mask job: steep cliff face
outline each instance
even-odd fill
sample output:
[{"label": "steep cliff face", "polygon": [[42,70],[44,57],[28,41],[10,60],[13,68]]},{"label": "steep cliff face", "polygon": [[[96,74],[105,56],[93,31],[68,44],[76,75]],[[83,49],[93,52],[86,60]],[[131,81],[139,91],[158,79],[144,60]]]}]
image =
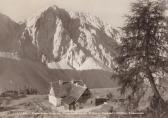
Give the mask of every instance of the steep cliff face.
[{"label": "steep cliff face", "polygon": [[[97,66],[99,68],[104,69],[113,67],[113,63],[112,59],[117,54],[115,49],[117,46],[117,34],[118,32],[109,25],[107,25],[104,23],[97,17],[92,16],[86,13],[72,12],[67,11],[63,9],[61,9],[56,6],[52,6],[43,11],[37,15],[27,20],[26,24],[26,28],[25,28],[20,41],[21,45],[22,56],[28,58],[32,60],[41,60],[42,62],[49,63],[50,65],[54,62],[64,61],[68,65],[75,69],[79,70],[92,69],[92,64]],[[89,67],[85,65],[90,65]]]},{"label": "steep cliff face", "polygon": [[22,26],[13,21],[8,17],[0,13],[0,51],[7,52],[16,52],[18,50],[19,46],[19,34],[21,34],[21,28]]}]

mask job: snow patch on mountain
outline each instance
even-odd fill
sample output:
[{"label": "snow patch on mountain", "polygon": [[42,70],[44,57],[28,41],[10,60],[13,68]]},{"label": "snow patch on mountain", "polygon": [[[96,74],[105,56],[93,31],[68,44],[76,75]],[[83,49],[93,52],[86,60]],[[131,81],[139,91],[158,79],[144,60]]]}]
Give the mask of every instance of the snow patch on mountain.
[{"label": "snow patch on mountain", "polygon": [[75,69],[66,63],[68,62],[64,61],[66,60],[62,60],[58,62],[51,62],[47,64],[47,67],[51,69],[71,69],[69,70],[73,69]]},{"label": "snow patch on mountain", "polygon": [[94,69],[97,70],[95,69],[99,70],[110,71],[112,71],[112,69],[107,67],[108,66],[106,66],[102,64],[99,64],[101,63],[97,61],[90,57],[86,59],[86,61],[81,65],[83,66],[79,66],[81,67],[77,69],[80,70],[90,70]]}]

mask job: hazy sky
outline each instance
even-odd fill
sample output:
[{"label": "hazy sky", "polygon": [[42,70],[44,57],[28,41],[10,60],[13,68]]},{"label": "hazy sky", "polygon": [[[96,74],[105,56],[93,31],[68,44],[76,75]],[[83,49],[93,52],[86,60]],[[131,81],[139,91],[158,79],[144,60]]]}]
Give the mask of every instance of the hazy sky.
[{"label": "hazy sky", "polygon": [[31,16],[39,10],[45,7],[55,4],[59,7],[72,10],[75,11],[80,11],[89,12],[94,15],[98,16],[107,22],[112,24],[114,27],[122,25],[123,21],[123,16],[127,13],[129,9],[129,5],[131,1],[135,1],[133,0],[0,0],[0,12],[7,15],[13,19],[14,20],[18,22],[18,21],[22,21]]}]

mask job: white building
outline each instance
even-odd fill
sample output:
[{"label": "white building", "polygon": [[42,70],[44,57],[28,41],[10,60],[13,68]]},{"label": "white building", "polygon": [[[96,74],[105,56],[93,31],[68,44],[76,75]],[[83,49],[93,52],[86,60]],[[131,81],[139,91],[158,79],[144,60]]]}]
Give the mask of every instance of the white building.
[{"label": "white building", "polygon": [[49,102],[55,106],[61,106],[61,102],[62,98],[58,97],[57,98],[54,90],[54,88],[51,84],[51,88],[49,94]]}]

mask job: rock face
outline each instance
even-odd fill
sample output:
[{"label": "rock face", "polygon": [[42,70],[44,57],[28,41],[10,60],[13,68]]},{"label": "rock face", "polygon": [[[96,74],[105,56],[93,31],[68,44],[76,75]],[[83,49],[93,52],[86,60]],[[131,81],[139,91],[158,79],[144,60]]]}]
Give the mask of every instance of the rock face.
[{"label": "rock face", "polygon": [[2,14],[0,14],[0,51],[7,52],[16,52],[18,50],[19,46],[19,36],[21,33],[21,28],[22,26],[13,21],[8,17]]},{"label": "rock face", "polygon": [[105,69],[113,67],[113,63],[112,59],[117,54],[115,49],[117,46],[117,31],[108,25],[102,22],[98,17],[94,17],[86,13],[72,12],[67,11],[63,9],[61,9],[56,6],[52,6],[43,11],[35,16],[27,20],[25,29],[24,30],[22,36],[20,40],[21,48],[21,53],[23,57],[33,60],[39,60],[44,63],[48,63],[57,62],[64,60],[65,63],[75,69],[83,70],[87,69],[87,65],[91,64],[88,69],[93,69],[90,68],[92,64],[97,66],[98,68]]}]

